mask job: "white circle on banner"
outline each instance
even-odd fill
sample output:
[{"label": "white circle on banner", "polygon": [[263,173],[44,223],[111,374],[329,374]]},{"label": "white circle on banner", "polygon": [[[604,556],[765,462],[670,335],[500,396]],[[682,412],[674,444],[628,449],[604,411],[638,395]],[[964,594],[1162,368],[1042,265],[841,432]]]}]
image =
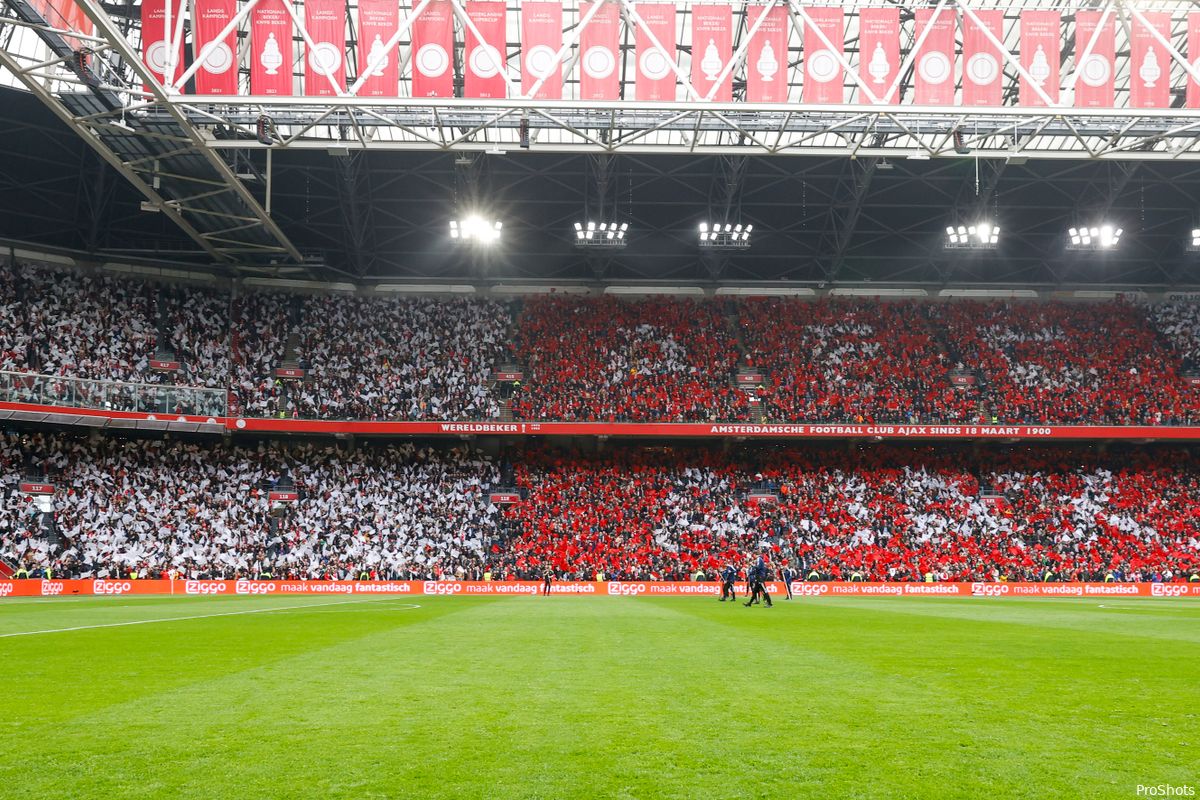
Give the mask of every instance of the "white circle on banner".
[{"label": "white circle on banner", "polygon": [[951,77],[951,64],[947,55],[939,51],[933,51],[922,56],[918,67],[918,71],[922,79],[928,83],[937,85],[943,83]]},{"label": "white circle on banner", "polygon": [[531,48],[526,56],[525,62],[528,72],[536,78],[543,78],[552,74],[556,53],[554,49],[546,45],[538,45]]},{"label": "white circle on banner", "polygon": [[499,74],[502,57],[498,49],[488,44],[481,44],[472,51],[469,58],[470,69],[477,76],[483,78],[490,78]]},{"label": "white circle on banner", "polygon": [[417,66],[421,73],[428,77],[438,77],[445,73],[449,65],[449,58],[445,49],[441,45],[431,43],[423,46],[418,50],[416,58]]},{"label": "white circle on banner", "polygon": [[160,40],[154,42],[146,49],[145,54],[146,62],[149,67],[156,72],[161,73],[166,72],[168,51],[167,42]]},{"label": "white circle on banner", "polygon": [[246,428],[247,424],[245,420],[240,418],[236,420],[235,425],[238,429],[242,429]]},{"label": "white circle on banner", "polygon": [[643,53],[639,61],[641,73],[647,78],[653,80],[660,80],[666,78],[670,73],[670,63],[664,54],[655,48]]},{"label": "white circle on banner", "polygon": [[203,65],[204,70],[212,74],[222,74],[228,71],[234,64],[232,49],[224,42],[218,42],[209,46]]},{"label": "white circle on banner", "polygon": [[583,68],[590,77],[597,79],[606,78],[613,74],[616,64],[616,60],[611,50],[602,46],[593,46],[586,51],[583,58]]},{"label": "white circle on banner", "polygon": [[807,62],[807,71],[809,76],[817,82],[824,83],[834,80],[838,74],[839,64],[834,54],[829,50],[818,50],[809,56]]},{"label": "white circle on banner", "polygon": [[336,73],[341,63],[341,54],[339,48],[328,42],[318,42],[309,55],[309,63],[313,70],[320,75],[331,76]]},{"label": "white circle on banner", "polygon": [[966,66],[966,75],[971,82],[977,85],[988,85],[994,82],[999,75],[999,64],[996,58],[990,53],[977,53],[968,60]]},{"label": "white circle on banner", "polygon": [[1110,79],[1112,75],[1112,68],[1108,59],[1101,55],[1093,53],[1086,58],[1079,69],[1079,78],[1085,85],[1095,88],[1105,85]]}]

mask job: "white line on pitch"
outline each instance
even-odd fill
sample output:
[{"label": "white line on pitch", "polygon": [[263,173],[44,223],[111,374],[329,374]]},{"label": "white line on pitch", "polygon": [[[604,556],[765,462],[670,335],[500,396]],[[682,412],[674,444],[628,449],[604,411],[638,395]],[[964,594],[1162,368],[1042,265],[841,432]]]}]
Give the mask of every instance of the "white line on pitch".
[{"label": "white line on pitch", "polygon": [[[51,629],[0,634],[0,638],[45,634],[104,628],[128,626],[230,616],[255,614],[349,604],[357,604],[389,601],[393,598],[377,598],[365,600],[348,600],[325,603],[319,603],[215,613],[112,623],[79,626],[56,629]],[[417,604],[406,604],[407,608],[416,609],[422,607]]]}]

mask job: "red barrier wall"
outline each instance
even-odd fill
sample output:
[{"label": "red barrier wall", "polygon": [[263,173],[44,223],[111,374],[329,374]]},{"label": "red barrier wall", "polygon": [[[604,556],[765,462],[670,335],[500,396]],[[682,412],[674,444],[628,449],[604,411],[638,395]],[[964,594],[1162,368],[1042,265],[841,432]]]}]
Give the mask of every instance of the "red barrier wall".
[{"label": "red barrier wall", "polygon": [[[537,595],[542,583],[531,581],[299,581],[275,580],[0,580],[0,597],[95,595],[170,595],[191,596],[248,595],[371,595],[389,594],[423,596],[456,595]],[[957,597],[1200,597],[1200,583],[927,583],[797,582],[791,585],[796,598],[854,596],[858,597],[895,596]],[[635,597],[640,596],[718,596],[719,582],[575,582],[563,581],[552,584],[552,594]],[[783,582],[768,582],[767,589],[774,596],[785,595]],[[740,596],[746,593],[745,583],[735,585]]]}]

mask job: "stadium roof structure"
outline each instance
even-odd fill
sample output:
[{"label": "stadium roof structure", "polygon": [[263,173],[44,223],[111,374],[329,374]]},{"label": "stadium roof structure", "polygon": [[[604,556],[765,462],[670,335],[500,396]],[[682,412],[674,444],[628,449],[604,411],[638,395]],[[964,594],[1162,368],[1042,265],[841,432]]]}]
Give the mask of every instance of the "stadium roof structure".
[{"label": "stadium roof structure", "polygon": [[[787,103],[748,105],[744,55],[752,26],[745,3],[733,4],[733,102],[707,102],[695,92],[682,65],[676,101],[658,102],[531,99],[520,92],[520,2],[509,2],[505,99],[411,98],[410,80],[401,78],[400,98],[203,96],[188,93],[191,69],[161,82],[141,60],[141,6],[132,2],[2,0],[0,4],[0,81],[23,91],[0,110],[12,130],[4,143],[7,179],[34,194],[71,193],[79,224],[64,221],[59,199],[42,204],[9,192],[3,237],[57,244],[107,257],[155,254],[236,274],[298,275],[341,280],[414,278],[711,281],[1180,285],[1195,283],[1183,241],[1195,225],[1200,164],[1200,112],[1183,107],[1200,70],[1186,59],[1189,3],[1050,0],[845,4],[844,104],[805,104],[800,69],[787,69]],[[874,105],[869,80],[855,68],[863,8],[898,7],[903,22],[924,8],[971,16],[983,8],[1001,9],[1007,21],[999,48],[1005,85],[1002,105],[985,109],[914,105],[916,35],[901,40],[896,105]],[[1065,86],[1073,88],[1081,48],[1075,43],[1075,13],[1096,9],[1115,25],[1114,108],[1074,108],[1068,91],[1051,107],[1017,105],[1018,84],[1031,75],[1019,58],[1019,15],[1031,9],[1062,12],[1061,57]],[[1169,107],[1131,108],[1132,30],[1155,11],[1173,12],[1166,35]],[[505,223],[504,247],[488,254],[451,249],[445,225],[463,206],[484,203]],[[593,211],[630,224],[629,244],[620,254],[576,252],[571,225]],[[1066,228],[1111,216],[1126,232],[1119,249],[1102,255],[1065,253]],[[703,220],[731,219],[756,226],[753,246],[737,253],[699,251],[695,225]],[[986,218],[1005,232],[994,252],[945,251],[944,227]],[[634,96],[636,2],[622,0],[620,98]],[[813,6],[793,0],[763,0],[790,15],[788,66],[798,63]],[[691,2],[676,3],[679,64],[691,58]],[[90,35],[43,14],[73,2],[95,27]],[[563,98],[578,98],[577,49],[565,48]],[[576,2],[565,2],[565,43],[577,42],[586,23]],[[462,89],[461,35],[453,57],[456,86]],[[55,141],[76,160],[39,153]],[[468,20],[462,0],[450,0],[461,25]],[[401,31],[398,51],[407,59],[410,42]],[[241,69],[238,85],[248,92],[249,71]],[[357,52],[353,23],[346,44]],[[136,212],[140,202],[160,215]]]}]

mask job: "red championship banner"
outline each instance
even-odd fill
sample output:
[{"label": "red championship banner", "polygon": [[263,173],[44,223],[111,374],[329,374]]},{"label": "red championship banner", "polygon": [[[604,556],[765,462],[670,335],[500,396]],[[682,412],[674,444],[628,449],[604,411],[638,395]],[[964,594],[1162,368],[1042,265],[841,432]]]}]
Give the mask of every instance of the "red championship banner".
[{"label": "red championship banner", "polygon": [[562,99],[562,61],[557,57],[563,43],[563,17],[561,2],[543,2],[538,0],[521,3],[521,67],[522,93],[527,96],[541,80],[536,96],[529,99]]},{"label": "red championship banner", "polygon": [[1170,14],[1166,12],[1143,12],[1144,22],[1135,15],[1131,20],[1131,53],[1129,65],[1130,108],[1167,108],[1170,104],[1170,76],[1172,60],[1167,51],[1155,36],[1155,30],[1166,40],[1170,41]]},{"label": "red championship banner", "polygon": [[[218,596],[359,595],[472,596],[537,595],[542,591],[541,581],[371,580],[289,580],[243,578],[227,580],[107,579],[0,579],[0,603],[5,597],[114,596],[133,595]],[[796,599],[850,597],[1098,598],[1167,598],[1200,597],[1200,582],[1154,583],[1114,583],[953,582],[937,583],[823,582],[792,581],[790,588]],[[711,581],[681,582],[655,581],[556,581],[550,586],[553,595],[625,597],[679,596],[719,597],[720,583]],[[768,581],[764,587],[774,596],[786,595],[787,585],[777,581]],[[734,589],[740,594],[747,594],[746,583],[738,581]]]},{"label": "red championship banner", "polygon": [[898,102],[898,84],[897,77],[900,61],[900,32],[899,9],[894,7],[888,8],[864,7],[859,11],[860,76],[869,86],[879,104],[894,104]]},{"label": "red championship banner", "polygon": [[476,0],[466,3],[467,16],[478,33],[478,37],[468,28],[465,35],[464,66],[464,97],[487,99],[503,98],[507,95],[505,79],[506,61],[506,3],[489,0]]},{"label": "red championship banner", "polygon": [[[164,84],[172,82],[184,71],[182,26],[183,0],[171,0],[170,5],[164,0],[143,0],[141,7],[143,61],[158,82]],[[172,58],[169,41],[179,32],[175,54]]]},{"label": "red championship banner", "polygon": [[[639,3],[635,8],[643,23],[637,29],[636,40],[637,70],[636,75],[636,100],[641,101],[674,101],[676,97],[676,75],[674,71],[676,44],[675,19],[675,5],[666,3]],[[652,38],[657,41],[657,45],[652,42]]]},{"label": "red championship banner", "polygon": [[[583,31],[580,40],[580,100],[618,100],[620,90],[619,49],[620,5],[610,2],[600,2],[600,9],[596,11]],[[586,19],[595,3],[582,2],[580,8],[580,19]]]},{"label": "red championship banner", "polygon": [[[412,96],[418,98],[436,97],[445,98],[453,97],[453,7],[450,0],[431,0],[411,25],[412,35],[411,55],[412,65]],[[414,7],[419,4],[420,0],[414,0]]]},{"label": "red championship banner", "polygon": [[1059,100],[1060,74],[1060,51],[1061,19],[1058,11],[1026,11],[1021,12],[1020,23],[1020,62],[1030,79],[1021,74],[1019,82],[1019,103],[1026,106],[1046,106],[1047,102],[1038,89],[1047,95],[1051,103],[1057,104]]},{"label": "red championship banner", "polygon": [[209,95],[236,95],[238,90],[237,30],[235,26],[223,39],[218,41],[219,33],[236,17],[236,0],[195,0],[193,16],[195,47],[201,66],[194,74],[196,94]]},{"label": "red championship banner", "polygon": [[919,105],[953,105],[955,93],[955,12],[944,8],[920,8],[915,12],[917,41],[925,37],[915,59],[915,103]]},{"label": "red championship banner", "polygon": [[999,42],[1004,42],[1003,11],[990,9],[974,11],[975,18],[965,13],[961,20],[963,61],[962,102],[963,106],[997,106],[1002,104],[1003,55],[1001,51],[988,36],[988,32]]},{"label": "red championship banner", "polygon": [[293,24],[283,0],[260,0],[252,12],[249,62],[250,60],[251,95],[288,96],[293,95]]},{"label": "red championship banner", "polygon": [[691,82],[701,99],[730,103],[732,99],[732,69],[726,69],[732,56],[732,8],[727,4],[713,5],[693,5],[691,17],[692,34],[691,73]]},{"label": "red championship banner", "polygon": [[338,90],[345,88],[345,50],[346,6],[341,0],[304,0],[305,26],[313,44],[306,52],[305,89],[306,96],[335,96]]},{"label": "red championship banner", "polygon": [[[760,26],[751,38],[747,51],[746,65],[747,83],[747,98],[748,102],[782,103],[788,100],[788,44],[789,22],[785,7],[777,6],[767,12],[764,5],[747,5],[747,28],[753,31],[755,24]],[[758,21],[765,14],[765,18],[759,25]]]},{"label": "red championship banner", "polygon": [[1080,11],[1076,12],[1076,71],[1074,87],[1074,106],[1082,108],[1111,108],[1114,104],[1115,45],[1116,14],[1110,13],[1101,27],[1102,11]]},{"label": "red championship banner", "polygon": [[359,44],[357,51],[358,77],[366,76],[356,95],[362,97],[397,97],[399,90],[399,61],[397,47],[386,47],[399,28],[399,6],[396,0],[359,0],[358,6]]},{"label": "red championship banner", "polygon": [[804,27],[803,48],[804,59],[803,100],[807,103],[844,103],[844,70],[840,61],[844,56],[844,20],[842,7],[809,6],[805,9],[812,23]]},{"label": "red championship banner", "polygon": [[1200,11],[1188,13],[1188,45],[1187,56],[1194,73],[1187,76],[1187,82],[1186,103],[1188,108],[1200,108],[1200,58]]}]

